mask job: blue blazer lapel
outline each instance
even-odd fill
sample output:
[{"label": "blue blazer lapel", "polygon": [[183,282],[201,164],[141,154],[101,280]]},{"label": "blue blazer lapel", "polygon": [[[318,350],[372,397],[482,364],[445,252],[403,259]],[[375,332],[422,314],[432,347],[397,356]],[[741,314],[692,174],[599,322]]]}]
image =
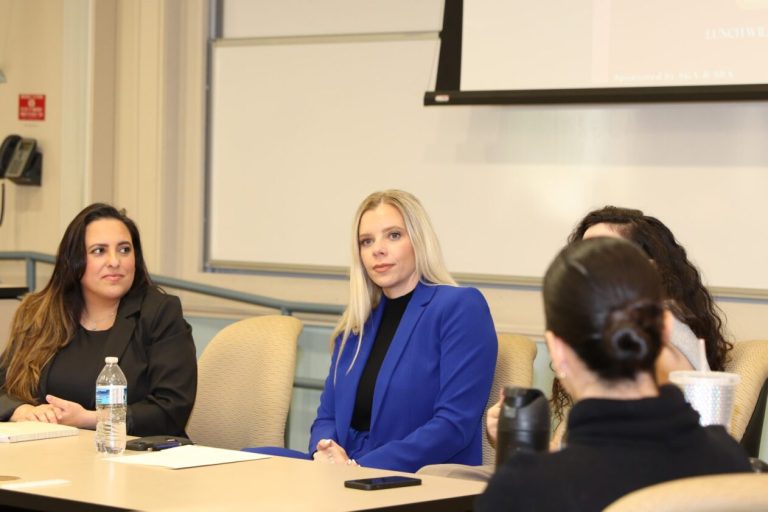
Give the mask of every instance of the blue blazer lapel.
[{"label": "blue blazer lapel", "polygon": [[371,416],[371,428],[376,424],[379,411],[394,372],[407,346],[426,307],[436,292],[436,286],[426,285],[419,282],[399,324],[394,337],[388,350],[378,375],[374,392]]},{"label": "blue blazer lapel", "polygon": [[365,325],[363,338],[358,356],[350,372],[346,374],[355,353],[358,337],[350,337],[344,349],[343,357],[341,357],[337,371],[336,402],[337,428],[340,444],[345,445],[346,437],[350,427],[359,382],[368,359],[381,321],[384,305],[386,298],[382,297],[381,301],[372,312],[369,320]]}]

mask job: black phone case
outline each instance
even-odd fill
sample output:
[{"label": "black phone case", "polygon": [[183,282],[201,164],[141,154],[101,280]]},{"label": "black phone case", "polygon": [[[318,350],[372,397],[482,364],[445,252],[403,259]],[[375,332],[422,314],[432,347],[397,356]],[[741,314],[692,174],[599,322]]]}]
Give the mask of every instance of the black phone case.
[{"label": "black phone case", "polygon": [[410,486],[421,485],[422,481],[418,478],[395,476],[390,477],[384,477],[349,480],[344,482],[345,487],[360,490],[375,490],[386,489]]},{"label": "black phone case", "polygon": [[128,441],[126,444],[126,449],[136,451],[156,451],[186,445],[193,444],[193,442],[187,438],[175,436],[148,436]]}]

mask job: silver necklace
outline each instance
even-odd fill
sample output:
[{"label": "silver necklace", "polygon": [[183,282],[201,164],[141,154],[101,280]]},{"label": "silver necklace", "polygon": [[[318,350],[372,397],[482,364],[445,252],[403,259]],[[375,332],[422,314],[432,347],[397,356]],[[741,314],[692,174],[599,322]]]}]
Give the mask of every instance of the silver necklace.
[{"label": "silver necklace", "polygon": [[86,329],[91,330],[97,330],[97,327],[107,321],[115,317],[116,315],[116,311],[106,316],[96,319],[91,319],[90,314],[85,310],[85,318],[83,318],[81,322]]}]

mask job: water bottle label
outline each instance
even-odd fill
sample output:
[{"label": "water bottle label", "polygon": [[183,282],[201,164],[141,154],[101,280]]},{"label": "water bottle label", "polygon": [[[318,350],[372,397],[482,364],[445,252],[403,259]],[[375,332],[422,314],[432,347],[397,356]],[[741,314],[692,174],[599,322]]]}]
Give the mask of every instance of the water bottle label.
[{"label": "water bottle label", "polygon": [[122,405],[127,403],[127,386],[97,386],[96,391],[96,406]]}]

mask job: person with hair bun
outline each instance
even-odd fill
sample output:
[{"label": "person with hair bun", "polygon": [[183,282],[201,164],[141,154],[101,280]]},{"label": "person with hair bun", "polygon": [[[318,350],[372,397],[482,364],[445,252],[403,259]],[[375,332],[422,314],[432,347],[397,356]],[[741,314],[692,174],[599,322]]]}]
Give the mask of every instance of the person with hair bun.
[{"label": "person with hair bun", "polygon": [[665,292],[658,272],[646,255],[633,244],[617,238],[600,237],[572,243],[560,252],[546,272],[543,289],[546,329],[545,337],[556,376],[575,403],[568,419],[569,438],[566,449],[551,453],[516,452],[493,476],[484,494],[477,499],[476,510],[597,511],[624,495],[637,489],[669,480],[700,475],[751,471],[747,455],[722,426],[700,427],[698,415],[684,399],[679,389],[670,385],[657,386],[655,375],[655,364],[671,324],[671,316],[664,304]]},{"label": "person with hair bun", "polygon": [[[645,214],[641,210],[612,206],[607,206],[590,212],[578,223],[568,238],[569,244],[585,239],[604,236],[626,239],[636,244],[652,262],[661,279],[665,308],[671,312],[669,343],[664,343],[655,364],[657,383],[662,384],[668,382],[668,373],[675,370],[724,370],[727,354],[734,346],[725,338],[720,311],[702,281],[700,273],[688,258],[686,251],[668,227],[657,218]],[[573,402],[558,379],[554,379],[550,401],[556,428],[552,443],[553,448],[558,449],[564,432],[564,418]],[[487,412],[487,435],[492,445],[496,443],[496,431],[501,405],[501,399]],[[707,358],[704,366],[698,356],[699,338],[704,340]]]}]

